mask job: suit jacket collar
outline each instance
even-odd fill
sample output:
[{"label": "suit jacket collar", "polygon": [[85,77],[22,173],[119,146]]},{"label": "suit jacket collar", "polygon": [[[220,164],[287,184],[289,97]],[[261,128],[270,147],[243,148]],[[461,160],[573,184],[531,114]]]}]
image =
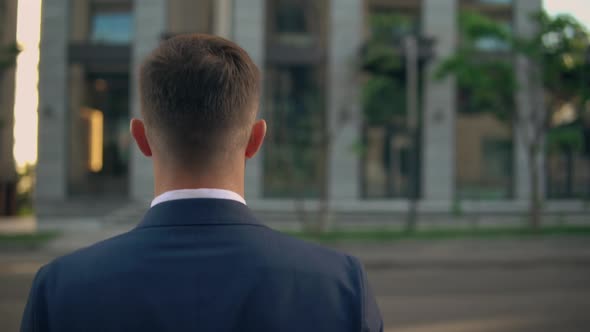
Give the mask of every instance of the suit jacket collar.
[{"label": "suit jacket collar", "polygon": [[251,224],[252,225],[263,226],[256,218],[248,207],[240,202],[224,199],[196,198],[192,199],[182,199],[169,201],[160,203],[149,209],[140,223],[136,228],[174,226],[211,225]]}]

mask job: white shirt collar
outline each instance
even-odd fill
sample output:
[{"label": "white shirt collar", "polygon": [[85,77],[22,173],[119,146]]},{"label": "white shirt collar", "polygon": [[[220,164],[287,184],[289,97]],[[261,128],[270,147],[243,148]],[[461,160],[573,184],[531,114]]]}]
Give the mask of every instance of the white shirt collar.
[{"label": "white shirt collar", "polygon": [[166,192],[154,198],[151,203],[151,208],[158,204],[168,201],[183,199],[200,198],[225,199],[229,200],[233,200],[241,203],[246,205],[246,202],[243,197],[236,193],[232,191],[222,189],[208,188],[201,188],[197,189],[186,189],[174,190]]}]

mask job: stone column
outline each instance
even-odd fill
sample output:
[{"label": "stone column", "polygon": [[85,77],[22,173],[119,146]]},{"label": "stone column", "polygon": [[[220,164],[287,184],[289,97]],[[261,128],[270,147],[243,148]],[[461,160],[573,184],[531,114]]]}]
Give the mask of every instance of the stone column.
[{"label": "stone column", "polygon": [[42,6],[42,23],[40,49],[39,78],[39,105],[38,158],[36,188],[36,200],[41,202],[62,201],[66,199],[67,185],[67,132],[66,127],[67,115],[67,53],[69,6],[70,1],[58,0],[44,0]]},{"label": "stone column", "polygon": [[[528,163],[526,142],[522,134],[523,126],[515,127],[514,142],[515,154],[514,171],[515,199],[520,202],[527,202],[531,193],[530,168]],[[515,59],[516,67],[517,81],[520,88],[517,90],[516,99],[516,106],[521,118],[528,119],[531,111],[539,111],[536,107],[544,107],[541,105],[532,105],[531,94],[540,96],[541,86],[530,81],[530,77],[527,74],[530,63],[526,58],[519,56]],[[542,10],[542,0],[516,0],[514,10],[514,33],[521,37],[525,38],[534,35],[536,27],[533,20],[531,20],[530,15]],[[541,166],[541,178],[545,180],[545,169]],[[544,193],[544,181],[541,182],[540,190]],[[537,162],[543,163],[543,156],[540,155]],[[532,89],[539,89],[536,94]]]},{"label": "stone column", "polygon": [[[144,58],[158,45],[166,29],[166,0],[136,0],[134,7],[135,11],[135,35],[132,48],[132,59],[131,63],[132,67],[131,100],[130,105],[133,117],[141,117],[138,85],[139,67]],[[139,150],[134,146],[132,150],[130,164],[130,195],[133,200],[142,201],[148,200],[153,197],[153,169],[151,161],[143,156]]]},{"label": "stone column", "polygon": [[[85,104],[87,90],[86,81],[86,73],[83,65],[77,63],[68,65],[68,113],[67,117],[68,129],[68,186],[71,190],[76,186],[79,191],[81,185],[85,185],[85,181],[87,176],[88,162],[88,134],[85,121],[81,116],[81,111]],[[89,38],[90,5],[89,0],[76,0],[70,2],[70,13],[69,38],[70,42],[79,43],[86,42]]]},{"label": "stone column", "polygon": [[213,33],[219,36],[226,38],[231,38],[232,24],[232,0],[216,0],[214,4],[214,12]]},{"label": "stone column", "polygon": [[[234,1],[233,16],[233,26],[232,37],[235,42],[245,49],[253,60],[263,72],[264,70],[265,34],[265,19],[266,17],[265,0],[240,0]],[[247,162],[246,166],[245,189],[245,195],[247,200],[256,200],[262,198],[262,177],[263,167],[261,154],[258,155]],[[263,106],[261,104],[261,113]]]},{"label": "stone column", "polygon": [[425,36],[434,38],[435,42],[434,50],[435,58],[429,62],[423,77],[424,82],[422,128],[422,198],[427,205],[433,204],[441,208],[450,207],[454,197],[455,175],[455,134],[454,129],[456,105],[456,91],[454,79],[450,78],[440,81],[433,79],[435,70],[443,59],[449,56],[454,52],[457,39],[457,15],[458,7],[457,0],[423,0],[422,29]]},{"label": "stone column", "polygon": [[71,16],[70,20],[69,33],[70,40],[74,42],[84,42],[88,40],[90,36],[89,35],[90,23],[91,15],[90,0],[70,0],[70,10]]},{"label": "stone column", "polygon": [[72,185],[79,187],[84,181],[87,175],[88,161],[86,157],[88,154],[88,141],[86,138],[88,135],[81,114],[84,103],[86,91],[85,72],[84,67],[79,64],[71,64],[68,69],[69,83],[68,99],[69,105],[68,124],[69,128],[68,151],[68,182],[71,189]]},{"label": "stone column", "polygon": [[330,152],[330,165],[328,174],[329,196],[336,206],[358,200],[360,195],[360,156],[354,152],[353,146],[360,139],[361,113],[359,98],[358,70],[355,64],[358,58],[363,38],[363,1],[357,0],[339,0],[330,2],[329,9],[328,66],[327,70],[328,84],[327,106],[329,130],[332,136],[332,148]]}]

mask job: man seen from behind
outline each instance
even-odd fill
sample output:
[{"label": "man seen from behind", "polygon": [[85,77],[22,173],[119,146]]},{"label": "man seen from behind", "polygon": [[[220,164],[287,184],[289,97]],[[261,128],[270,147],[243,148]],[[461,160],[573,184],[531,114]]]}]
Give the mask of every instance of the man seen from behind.
[{"label": "man seen from behind", "polygon": [[131,120],[131,132],[140,151],[153,162],[155,189],[151,206],[137,227],[123,234],[57,259],[40,269],[34,280],[22,322],[21,331],[101,331],[222,331],[257,332],[292,331],[377,332],[383,329],[380,314],[361,265],[356,258],[284,235],[265,226],[255,218],[243,199],[246,161],[254,156],[261,147],[266,131],[266,121],[257,119],[261,87],[260,72],[245,51],[232,42],[218,37],[196,34],[175,37],[165,41],[147,57],[140,70],[140,88],[142,119]]}]

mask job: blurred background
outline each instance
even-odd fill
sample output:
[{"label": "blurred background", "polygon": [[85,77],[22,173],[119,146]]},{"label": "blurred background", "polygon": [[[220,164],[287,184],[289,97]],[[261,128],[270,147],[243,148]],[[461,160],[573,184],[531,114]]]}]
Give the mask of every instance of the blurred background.
[{"label": "blurred background", "polygon": [[61,254],[132,228],[142,217],[152,196],[151,163],[135,150],[128,131],[130,118],[139,116],[136,70],[144,57],[163,39],[179,34],[197,32],[221,35],[242,45],[262,70],[264,83],[260,115],[268,121],[269,131],[262,154],[247,164],[246,201],[269,226],[358,255],[364,262],[381,306],[388,331],[585,331],[590,329],[590,84],[590,4],[582,0],[63,0],[0,0],[0,331],[16,331],[31,280],[39,266]]}]

